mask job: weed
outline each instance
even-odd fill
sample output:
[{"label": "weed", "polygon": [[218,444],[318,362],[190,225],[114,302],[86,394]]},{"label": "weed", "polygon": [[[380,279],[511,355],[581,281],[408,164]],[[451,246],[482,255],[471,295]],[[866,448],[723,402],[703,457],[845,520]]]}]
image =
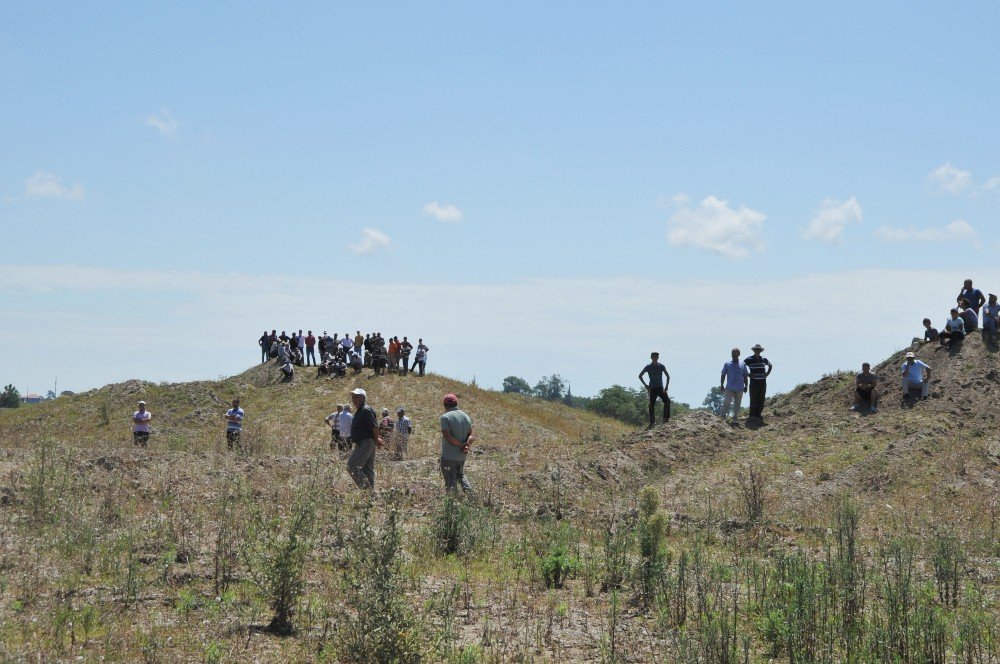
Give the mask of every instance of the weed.
[{"label": "weed", "polygon": [[567,579],[578,571],[580,566],[578,558],[571,553],[569,540],[572,536],[572,530],[564,524],[556,532],[551,539],[547,553],[540,562],[542,576],[547,588],[562,589]]}]

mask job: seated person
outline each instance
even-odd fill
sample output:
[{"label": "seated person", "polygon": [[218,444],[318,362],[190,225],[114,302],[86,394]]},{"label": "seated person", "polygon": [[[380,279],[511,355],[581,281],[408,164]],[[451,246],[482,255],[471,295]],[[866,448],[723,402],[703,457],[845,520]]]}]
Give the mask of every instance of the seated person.
[{"label": "seated person", "polygon": [[280,369],[283,374],[286,378],[290,378],[294,375],[294,371],[293,367],[291,363],[286,361],[286,362],[280,365]]},{"label": "seated person", "polygon": [[277,350],[277,362],[279,366],[286,364],[290,361],[290,356],[288,344],[285,342],[281,342]]},{"label": "seated person", "polygon": [[979,324],[978,315],[967,300],[962,300],[961,307],[960,316],[963,320],[966,334],[970,334],[978,328]]},{"label": "seated person", "polygon": [[916,388],[920,388],[921,392],[921,398],[925,400],[928,396],[929,384],[931,373],[931,367],[917,359],[913,352],[906,353],[906,361],[901,365],[902,383],[902,391],[904,400],[909,397],[911,389]]},{"label": "seated person", "polygon": [[331,377],[337,378],[346,377],[347,365],[343,360],[338,358],[332,362],[330,373]]},{"label": "seated person", "polygon": [[951,317],[946,322],[944,328],[939,334],[939,341],[943,346],[946,342],[951,342],[956,340],[960,341],[964,338],[966,333],[964,320],[959,315],[958,309],[953,308],[951,311]]},{"label": "seated person", "polygon": [[985,343],[995,345],[997,342],[997,330],[1000,317],[1000,305],[997,301],[997,295],[990,293],[988,303],[982,308],[982,321],[983,339]]},{"label": "seated person", "polygon": [[929,342],[938,341],[939,334],[936,328],[932,327],[931,322],[929,318],[923,319],[923,324],[925,328],[924,339],[925,342]]},{"label": "seated person", "polygon": [[356,351],[351,351],[350,356],[350,366],[354,371],[355,375],[360,374],[363,366],[362,356]]},{"label": "seated person", "polygon": [[862,366],[862,372],[857,374],[856,379],[856,386],[854,398],[854,403],[851,410],[865,412],[877,413],[878,394],[877,385],[878,381],[876,375],[870,371],[870,364],[866,362]]}]

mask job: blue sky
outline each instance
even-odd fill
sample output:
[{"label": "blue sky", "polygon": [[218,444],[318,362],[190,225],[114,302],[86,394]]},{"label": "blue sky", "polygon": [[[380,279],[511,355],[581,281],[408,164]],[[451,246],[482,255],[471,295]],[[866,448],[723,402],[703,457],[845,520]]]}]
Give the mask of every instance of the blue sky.
[{"label": "blue sky", "polygon": [[[605,8],[577,3],[431,4],[298,4],[294,8],[194,3],[62,4],[38,2],[0,5],[0,222],[3,226],[0,307],[14,336],[28,335],[33,350],[6,362],[0,380],[39,392],[59,373],[61,387],[80,390],[123,379],[183,380],[236,373],[253,361],[255,338],[265,328],[361,329],[428,337],[434,370],[495,387],[511,372],[530,380],[558,371],[583,395],[615,382],[632,384],[651,348],[673,349],[674,396],[699,403],[731,346],[769,345],[775,389],[785,389],[827,371],[879,359],[908,342],[925,314],[940,319],[965,276],[994,291],[1000,187],[999,6],[989,2],[954,5],[899,3],[620,4]],[[838,330],[821,359],[808,359],[830,325]],[[93,351],[96,338],[116,345],[114,360]],[[204,353],[183,350],[207,338]]]}]

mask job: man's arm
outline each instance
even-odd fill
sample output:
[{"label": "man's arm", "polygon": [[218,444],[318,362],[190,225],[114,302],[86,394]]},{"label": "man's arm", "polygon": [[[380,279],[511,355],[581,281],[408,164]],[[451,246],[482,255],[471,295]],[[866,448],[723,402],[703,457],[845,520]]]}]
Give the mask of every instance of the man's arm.
[{"label": "man's arm", "polygon": [[769,376],[773,369],[773,365],[768,359],[767,364],[768,368],[765,374],[765,378]]},{"label": "man's arm", "polygon": [[644,386],[647,390],[649,388],[648,384],[646,382],[643,377],[647,372],[648,368],[644,367],[642,371],[639,373],[638,377],[640,381]]},{"label": "man's arm", "polygon": [[665,376],[664,392],[668,392],[670,380],[670,376],[669,372],[665,370],[664,372]]}]

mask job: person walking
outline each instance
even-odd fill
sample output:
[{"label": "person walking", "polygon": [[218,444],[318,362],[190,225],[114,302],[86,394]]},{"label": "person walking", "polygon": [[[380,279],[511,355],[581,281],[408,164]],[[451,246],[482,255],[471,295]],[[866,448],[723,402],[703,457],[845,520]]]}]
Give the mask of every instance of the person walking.
[{"label": "person walking", "polygon": [[733,425],[737,423],[743,395],[747,392],[749,373],[744,363],[739,360],[740,352],[739,348],[732,348],[731,353],[731,361],[726,362],[723,367],[720,379],[720,387],[724,392],[721,414],[724,420],[726,418],[731,406],[733,411],[732,420]]},{"label": "person walking", "polygon": [[261,363],[265,363],[268,359],[271,342],[270,341],[270,337],[266,329],[258,341],[261,351]]},{"label": "person walking", "polygon": [[379,434],[379,423],[374,409],[366,403],[367,395],[365,389],[357,388],[351,391],[351,399],[356,411],[351,424],[351,434],[355,447],[347,462],[349,473],[359,488],[374,490],[375,484],[375,476],[374,465],[376,448],[382,448],[384,443]]},{"label": "person walking", "polygon": [[225,417],[227,424],[226,432],[227,444],[227,449],[232,450],[235,444],[239,448],[242,427],[242,423],[244,416],[244,411],[240,406],[240,399],[234,398],[231,403],[231,408],[226,412]]},{"label": "person walking", "polygon": [[449,392],[443,399],[444,413],[440,418],[440,427],[442,434],[442,449],[440,462],[441,470],[444,479],[446,491],[452,491],[459,485],[466,494],[474,489],[465,474],[465,464],[474,439],[472,420],[466,413],[459,409],[457,396]]},{"label": "person walking", "polygon": [[762,413],[766,396],[766,379],[770,374],[773,368],[772,364],[760,354],[765,349],[758,343],[751,348],[753,355],[744,362],[749,374],[749,419],[758,421],[762,421]]},{"label": "person walking", "polygon": [[138,410],[133,413],[132,422],[133,444],[136,446],[147,447],[150,433],[150,422],[152,418],[151,412],[146,409],[146,402],[141,399],[138,403]]},{"label": "person walking", "polygon": [[[668,394],[670,376],[665,366],[659,362],[659,352],[652,352],[650,356],[651,362],[644,367],[638,376],[647,391],[649,396],[648,414],[649,418],[649,428],[653,428],[655,424],[655,405],[658,398],[663,402],[663,412],[662,421],[666,424],[670,418],[670,400]],[[648,373],[649,383],[647,384],[644,378]]]}]

